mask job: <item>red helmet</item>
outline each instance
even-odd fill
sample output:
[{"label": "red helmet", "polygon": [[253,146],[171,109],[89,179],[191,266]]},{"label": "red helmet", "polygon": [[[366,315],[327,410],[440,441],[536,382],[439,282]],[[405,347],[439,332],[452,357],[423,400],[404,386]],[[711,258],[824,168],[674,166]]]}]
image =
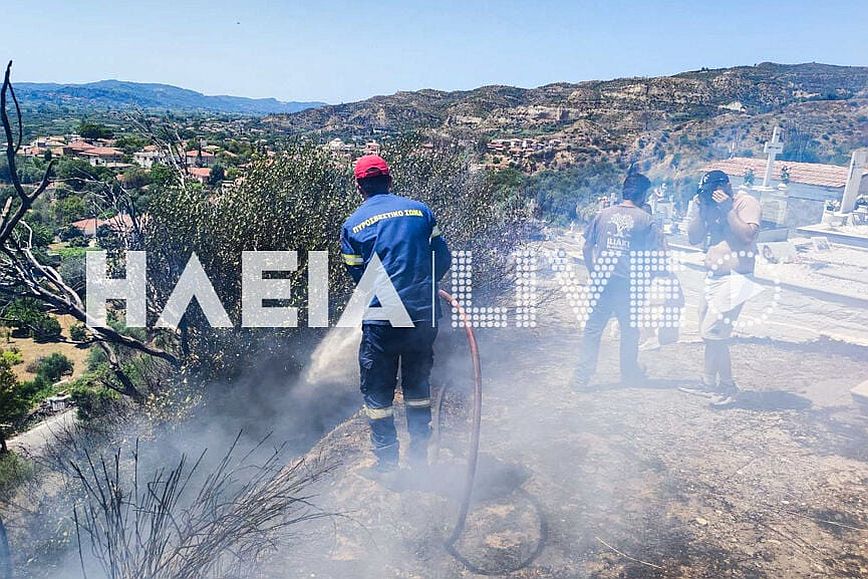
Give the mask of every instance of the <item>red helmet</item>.
[{"label": "red helmet", "polygon": [[386,161],[378,155],[373,154],[360,157],[356,162],[354,168],[354,175],[356,179],[364,179],[369,177],[373,177],[390,174],[390,168]]}]

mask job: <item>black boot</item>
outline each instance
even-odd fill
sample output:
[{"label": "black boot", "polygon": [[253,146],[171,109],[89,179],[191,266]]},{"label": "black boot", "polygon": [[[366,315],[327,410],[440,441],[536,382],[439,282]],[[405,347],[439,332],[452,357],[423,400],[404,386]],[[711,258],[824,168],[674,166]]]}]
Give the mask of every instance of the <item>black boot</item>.
[{"label": "black boot", "polygon": [[373,452],[377,458],[377,461],[372,470],[383,473],[393,472],[398,468],[399,450],[399,444],[397,441],[389,446],[378,448],[374,448]]},{"label": "black boot", "polygon": [[411,440],[407,457],[407,461],[412,469],[424,469],[428,467],[428,438]]},{"label": "black boot", "polygon": [[377,459],[374,465],[366,468],[361,471],[362,476],[381,483],[390,486],[392,480],[398,472],[398,444],[397,443],[383,448],[375,448],[373,451]]}]

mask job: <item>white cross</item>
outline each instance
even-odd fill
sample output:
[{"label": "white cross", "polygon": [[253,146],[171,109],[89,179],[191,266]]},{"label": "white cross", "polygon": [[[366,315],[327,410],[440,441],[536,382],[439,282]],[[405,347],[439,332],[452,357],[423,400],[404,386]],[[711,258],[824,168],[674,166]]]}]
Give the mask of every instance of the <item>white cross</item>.
[{"label": "white cross", "polygon": [[771,141],[765,142],[764,151],[768,156],[767,163],[762,185],[765,188],[769,186],[771,179],[775,157],[783,151],[783,145],[779,138],[779,127],[775,126],[774,129]]}]

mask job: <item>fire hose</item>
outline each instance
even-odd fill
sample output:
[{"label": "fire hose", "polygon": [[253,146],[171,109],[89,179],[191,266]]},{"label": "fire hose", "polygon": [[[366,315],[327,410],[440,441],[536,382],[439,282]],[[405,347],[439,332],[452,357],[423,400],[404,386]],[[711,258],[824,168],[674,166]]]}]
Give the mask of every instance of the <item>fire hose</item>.
[{"label": "fire hose", "polygon": [[[438,295],[447,302],[457,312],[465,331],[473,369],[473,405],[471,415],[471,435],[467,466],[459,510],[452,532],[444,543],[445,549],[458,561],[473,573],[484,575],[501,575],[519,570],[529,565],[542,551],[547,533],[547,527],[541,506],[535,498],[522,489],[519,489],[537,512],[540,523],[540,538],[536,547],[526,558],[511,566],[494,570],[482,568],[470,561],[459,552],[455,545],[464,531],[470,508],[478,463],[482,410],[482,373],[478,345],[469,319],[460,302],[447,292],[440,289]],[[449,386],[448,382],[438,391],[436,400],[437,416],[437,437],[439,437],[443,403]]]}]

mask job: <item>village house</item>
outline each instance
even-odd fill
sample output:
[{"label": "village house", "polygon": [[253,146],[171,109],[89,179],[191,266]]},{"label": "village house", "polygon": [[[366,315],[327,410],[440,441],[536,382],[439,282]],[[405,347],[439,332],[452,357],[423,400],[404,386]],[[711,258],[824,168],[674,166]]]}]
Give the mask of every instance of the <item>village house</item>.
[{"label": "village house", "polygon": [[147,145],[140,151],[134,152],[133,157],[134,163],[144,168],[148,169],[152,168],[155,164],[166,164],[168,160],[165,154],[159,150],[155,145]]},{"label": "village house", "polygon": [[95,217],[91,218],[83,219],[70,223],[70,226],[77,228],[83,237],[92,237],[96,235],[96,232],[102,221]]},{"label": "village house", "polygon": [[64,146],[63,154],[66,156],[78,157],[82,157],[85,152],[95,148],[96,146],[87,141],[78,139],[79,140],[73,140]]},{"label": "village house", "polygon": [[355,146],[349,143],[345,143],[341,138],[335,138],[327,143],[327,147],[330,151],[338,153],[350,154],[355,151]]},{"label": "village house", "polygon": [[48,151],[54,156],[62,156],[64,152],[65,140],[61,137],[40,137],[31,142],[30,144],[23,147],[23,153],[25,156],[38,157],[44,157]]},{"label": "village house", "polygon": [[207,167],[189,167],[187,171],[190,176],[197,181],[203,184],[203,185],[208,183],[211,175],[211,169]]},{"label": "village house", "polygon": [[211,152],[204,150],[190,150],[185,153],[187,165],[191,167],[213,167],[216,163],[216,156]]},{"label": "village house", "polygon": [[131,217],[126,214],[120,214],[106,219],[100,219],[95,217],[79,220],[71,223],[70,226],[77,228],[84,237],[94,237],[101,226],[105,226],[116,232],[125,232],[132,231],[133,227],[133,222]]},{"label": "village house", "polygon": [[81,156],[88,159],[91,165],[97,167],[118,167],[123,165],[124,153],[118,149],[110,147],[93,147],[82,152]]}]

